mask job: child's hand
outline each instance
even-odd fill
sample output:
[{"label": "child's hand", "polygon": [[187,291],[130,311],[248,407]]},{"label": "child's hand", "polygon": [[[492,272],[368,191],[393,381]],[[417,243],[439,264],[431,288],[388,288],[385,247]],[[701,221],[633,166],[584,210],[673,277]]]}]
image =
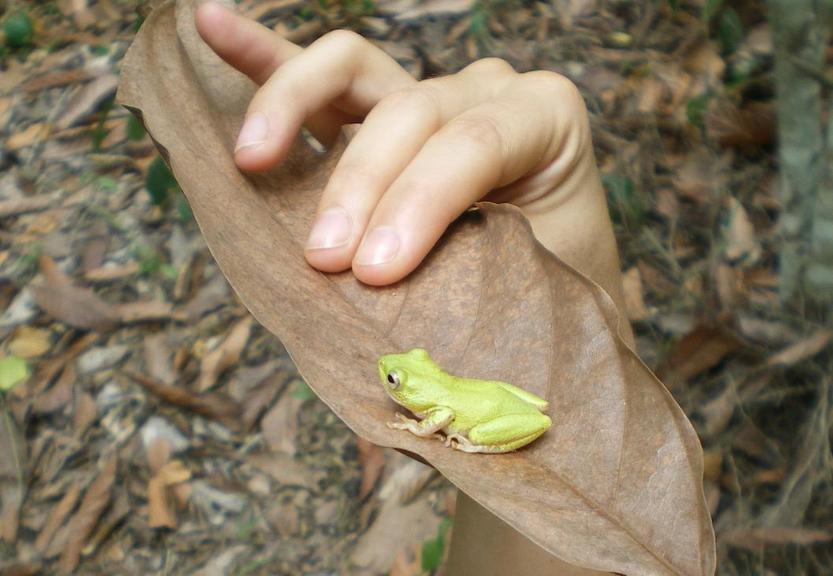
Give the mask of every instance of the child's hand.
[{"label": "child's hand", "polygon": [[331,273],[351,268],[361,281],[376,285],[392,284],[414,270],[453,220],[478,199],[513,202],[522,208],[531,221],[537,237],[551,250],[601,283],[618,300],[618,261],[607,210],[592,152],[587,115],[580,94],[570,81],[555,73],[543,71],[518,74],[502,59],[480,59],[457,74],[418,82],[381,50],[353,32],[333,31],[302,50],[266,28],[214,4],[204,4],[197,12],[197,28],[204,39],[221,57],[261,86],[251,102],[235,151],[236,163],[245,171],[267,170],[280,162],[303,124],[323,143],[330,145],[344,123],[364,122],[345,151],[325,188],[305,253],[310,265]]}]

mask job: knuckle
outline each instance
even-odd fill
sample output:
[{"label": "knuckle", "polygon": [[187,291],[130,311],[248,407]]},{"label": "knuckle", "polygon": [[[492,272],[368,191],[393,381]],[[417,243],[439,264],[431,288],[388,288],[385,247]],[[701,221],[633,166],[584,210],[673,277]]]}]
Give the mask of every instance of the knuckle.
[{"label": "knuckle", "polygon": [[493,119],[488,116],[478,115],[469,115],[459,117],[448,124],[445,130],[450,139],[465,146],[473,146],[489,151],[498,152],[502,151],[503,139],[500,129]]},{"label": "knuckle", "polygon": [[385,96],[374,109],[374,112],[389,114],[400,114],[405,113],[412,114],[416,113],[427,116],[430,118],[438,118],[439,114],[438,107],[433,89],[426,86],[421,86],[414,88],[409,88],[393,92]]},{"label": "knuckle", "polygon": [[565,105],[579,110],[584,108],[584,100],[577,86],[568,78],[558,73],[550,71],[535,71],[522,74],[522,80],[529,89],[537,91],[557,99],[561,105]]},{"label": "knuckle", "polygon": [[344,54],[351,55],[364,51],[371,45],[364,37],[357,33],[350,30],[342,29],[338,29],[327,33],[321,38],[320,42],[324,44],[330,45]]},{"label": "knuckle", "polygon": [[496,57],[488,57],[476,61],[468,66],[467,69],[471,71],[475,71],[480,73],[499,74],[507,75],[515,73],[513,66],[503,59]]}]

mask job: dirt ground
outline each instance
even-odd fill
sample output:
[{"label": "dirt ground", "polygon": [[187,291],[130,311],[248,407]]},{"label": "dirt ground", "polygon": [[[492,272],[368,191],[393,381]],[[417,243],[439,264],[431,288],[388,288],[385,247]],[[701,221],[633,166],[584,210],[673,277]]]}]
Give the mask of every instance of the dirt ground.
[{"label": "dirt ground", "polygon": [[[20,358],[30,376],[3,394],[0,433],[0,573],[29,574],[71,571],[88,574],[440,574],[454,512],[454,488],[429,468],[357,438],[305,385],[279,341],[250,318],[213,262],[185,201],[141,126],[113,102],[121,59],[150,7],[125,0],[62,0],[6,4],[1,23],[26,12],[34,29],[19,47],[5,35],[0,56],[0,358]],[[778,298],[778,201],[772,47],[764,2],[564,0],[541,2],[445,0],[240,1],[237,8],[302,45],[335,28],[350,28],[372,39],[418,78],[450,73],[483,56],[500,56],[520,70],[558,70],[579,85],[591,114],[594,141],[620,245],[628,308],[642,358],[656,371],[694,423],[705,452],[705,491],[717,534],[719,574],[833,574],[833,492],[830,439],[833,396],[829,329],[815,315],[783,306]]]}]

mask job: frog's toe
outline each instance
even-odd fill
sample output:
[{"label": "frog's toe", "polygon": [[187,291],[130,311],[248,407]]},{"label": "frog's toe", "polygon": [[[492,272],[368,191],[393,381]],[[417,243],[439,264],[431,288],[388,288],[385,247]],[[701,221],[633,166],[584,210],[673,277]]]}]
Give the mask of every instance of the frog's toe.
[{"label": "frog's toe", "polygon": [[448,447],[457,448],[459,444],[464,444],[469,441],[466,437],[456,433],[451,433],[446,436],[445,441],[445,446]]}]

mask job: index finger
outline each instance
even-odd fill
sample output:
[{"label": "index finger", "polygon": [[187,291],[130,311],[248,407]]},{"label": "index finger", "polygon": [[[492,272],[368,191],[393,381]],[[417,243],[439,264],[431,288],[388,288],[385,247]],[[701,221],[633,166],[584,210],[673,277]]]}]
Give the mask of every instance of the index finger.
[{"label": "index finger", "polygon": [[203,40],[225,61],[260,85],[264,84],[280,65],[303,51],[301,47],[283,38],[257,22],[239,15],[216,2],[208,2],[199,6],[196,12],[196,27]]}]

